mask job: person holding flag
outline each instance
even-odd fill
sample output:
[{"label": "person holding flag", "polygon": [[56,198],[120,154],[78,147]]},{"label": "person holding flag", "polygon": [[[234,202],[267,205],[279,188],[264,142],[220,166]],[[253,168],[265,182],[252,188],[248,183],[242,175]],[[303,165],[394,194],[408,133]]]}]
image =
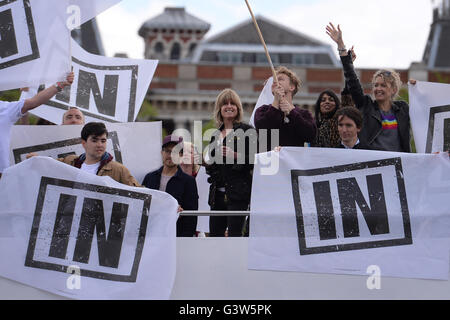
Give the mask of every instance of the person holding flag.
[{"label": "person holding flag", "polygon": [[40,92],[30,99],[10,102],[4,101],[0,101],[0,178],[3,171],[10,166],[9,156],[10,144],[10,138],[12,126],[29,111],[34,109],[45,103],[55,95],[66,87],[72,85],[74,78],[74,73],[70,72],[66,77],[65,81],[57,83]]},{"label": "person holding flag", "polygon": [[[255,113],[254,121],[256,129],[278,130],[279,136],[279,145],[282,147],[303,147],[306,142],[314,142],[316,135],[316,125],[311,113],[307,110],[304,110],[293,104],[293,98],[300,88],[301,82],[295,73],[285,67],[279,67],[276,71],[278,86],[275,82],[272,86],[272,91],[274,96],[274,100],[272,104],[262,106],[257,109]],[[268,137],[272,136],[269,132]]]}]

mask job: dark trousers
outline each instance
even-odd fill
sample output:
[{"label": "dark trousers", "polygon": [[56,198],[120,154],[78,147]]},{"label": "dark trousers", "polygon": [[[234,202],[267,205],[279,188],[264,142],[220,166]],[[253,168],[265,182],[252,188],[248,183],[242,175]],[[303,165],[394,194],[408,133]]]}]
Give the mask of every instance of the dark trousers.
[{"label": "dark trousers", "polygon": [[177,233],[177,237],[192,237],[196,234],[197,222],[197,217],[193,217],[189,216],[190,217],[179,217],[177,221],[177,227],[176,225]]},{"label": "dark trousers", "polygon": [[[243,237],[243,229],[246,217],[244,216],[217,216],[211,215],[210,220],[210,237],[224,237],[226,228],[228,227],[228,237]],[[213,211],[248,211],[248,202],[235,202],[237,201],[230,202],[225,200],[225,193],[220,192],[216,192],[215,205],[210,209]]]}]

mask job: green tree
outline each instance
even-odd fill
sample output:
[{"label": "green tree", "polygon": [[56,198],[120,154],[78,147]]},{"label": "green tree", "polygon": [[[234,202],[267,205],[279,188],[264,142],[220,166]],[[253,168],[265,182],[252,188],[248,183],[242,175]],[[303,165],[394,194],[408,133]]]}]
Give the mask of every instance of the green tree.
[{"label": "green tree", "polygon": [[435,77],[436,76],[438,84],[439,83],[443,83],[450,84],[450,77],[449,75],[445,75],[439,72],[434,72]]},{"label": "green tree", "polygon": [[20,99],[20,91],[18,90],[10,90],[8,91],[4,91],[0,92],[0,100],[3,101],[16,101]]},{"label": "green tree", "polygon": [[158,116],[158,112],[156,108],[147,100],[144,100],[139,113],[137,117],[137,121],[144,122],[155,121],[156,117]]}]

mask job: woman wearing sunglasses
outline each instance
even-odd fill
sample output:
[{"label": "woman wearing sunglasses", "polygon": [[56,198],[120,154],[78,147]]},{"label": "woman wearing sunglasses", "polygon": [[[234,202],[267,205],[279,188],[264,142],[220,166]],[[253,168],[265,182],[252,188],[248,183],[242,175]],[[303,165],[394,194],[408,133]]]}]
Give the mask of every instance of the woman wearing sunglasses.
[{"label": "woman wearing sunglasses", "polygon": [[[331,23],[326,27],[327,33],[331,39],[337,43],[347,85],[356,107],[363,113],[363,126],[360,136],[360,141],[374,150],[378,150],[398,152],[410,152],[410,128],[409,105],[404,101],[393,101],[397,96],[402,84],[399,74],[393,70],[380,70],[375,73],[372,79],[372,96],[365,95],[361,84],[355,71],[351,57],[345,46],[340,26],[336,27]],[[415,80],[410,80],[411,84],[415,84]]]}]

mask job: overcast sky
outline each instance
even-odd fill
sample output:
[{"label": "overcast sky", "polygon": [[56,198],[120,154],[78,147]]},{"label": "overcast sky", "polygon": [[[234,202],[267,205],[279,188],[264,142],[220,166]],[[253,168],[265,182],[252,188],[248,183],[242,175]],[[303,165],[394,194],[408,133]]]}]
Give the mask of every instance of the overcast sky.
[{"label": "overcast sky", "polygon": [[[421,61],[432,21],[433,0],[274,0],[249,0],[255,15],[261,15],[329,44],[335,45],[325,32],[325,28],[329,21],[341,25],[347,47],[354,45],[358,58],[354,65],[366,68],[378,68],[389,67],[401,69],[408,68],[412,62]],[[136,32],[145,21],[162,13],[166,6],[182,6],[191,14],[210,23],[212,27],[205,37],[210,37],[251,18],[244,0],[122,0],[122,2],[98,16],[98,21],[103,43],[107,56],[112,56],[118,52],[126,52],[130,58],[143,59],[144,41]]]}]

